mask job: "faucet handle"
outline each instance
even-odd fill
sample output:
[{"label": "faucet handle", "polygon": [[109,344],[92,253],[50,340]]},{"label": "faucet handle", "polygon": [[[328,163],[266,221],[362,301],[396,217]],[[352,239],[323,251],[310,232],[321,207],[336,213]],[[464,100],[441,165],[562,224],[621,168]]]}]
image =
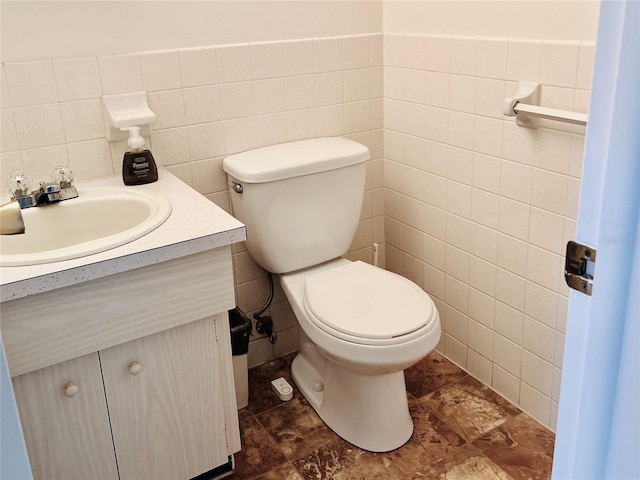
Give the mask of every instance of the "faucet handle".
[{"label": "faucet handle", "polygon": [[70,168],[63,164],[56,164],[52,173],[51,177],[53,182],[55,182],[59,184],[61,188],[65,188],[71,186],[73,179],[73,173]]},{"label": "faucet handle", "polygon": [[29,196],[31,193],[31,183],[30,179],[19,170],[13,171],[8,180],[8,184],[10,193],[12,199]]}]

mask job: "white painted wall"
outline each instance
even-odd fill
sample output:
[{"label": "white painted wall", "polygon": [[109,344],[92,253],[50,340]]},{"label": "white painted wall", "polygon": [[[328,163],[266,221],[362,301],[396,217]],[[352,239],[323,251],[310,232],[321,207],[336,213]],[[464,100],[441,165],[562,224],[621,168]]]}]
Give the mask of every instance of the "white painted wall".
[{"label": "white painted wall", "polygon": [[223,44],[333,36],[380,32],[382,28],[382,0],[348,1],[301,0],[293,1],[189,1],[11,1],[3,0],[0,4],[1,38],[1,58],[3,62],[10,62],[54,58],[102,55]]},{"label": "white painted wall", "polygon": [[512,0],[425,0],[421,1],[385,0],[383,4],[384,33],[438,34],[489,37],[529,38],[555,40],[596,41],[597,27],[600,2],[596,0],[532,0],[528,1]]}]

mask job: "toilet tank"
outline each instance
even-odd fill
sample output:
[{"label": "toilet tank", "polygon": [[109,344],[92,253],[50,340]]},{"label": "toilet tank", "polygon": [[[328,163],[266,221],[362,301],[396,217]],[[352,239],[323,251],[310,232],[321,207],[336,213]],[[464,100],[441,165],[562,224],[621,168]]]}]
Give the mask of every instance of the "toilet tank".
[{"label": "toilet tank", "polygon": [[370,157],[368,147],[344,138],[332,137],[300,141],[266,147],[226,157],[222,165],[229,178],[231,201],[234,216],[247,226],[247,248],[256,262],[271,273],[286,273],[321,263],[339,257],[347,251],[353,239],[359,222],[364,191],[366,162]]}]

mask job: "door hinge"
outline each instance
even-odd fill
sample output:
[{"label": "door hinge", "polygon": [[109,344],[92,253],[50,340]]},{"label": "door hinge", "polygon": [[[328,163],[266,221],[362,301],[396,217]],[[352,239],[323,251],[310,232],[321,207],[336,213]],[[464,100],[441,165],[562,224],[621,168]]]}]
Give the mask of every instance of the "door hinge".
[{"label": "door hinge", "polygon": [[592,292],[596,255],[596,249],[570,240],[567,245],[565,261],[565,280],[568,286],[587,295],[591,296]]}]

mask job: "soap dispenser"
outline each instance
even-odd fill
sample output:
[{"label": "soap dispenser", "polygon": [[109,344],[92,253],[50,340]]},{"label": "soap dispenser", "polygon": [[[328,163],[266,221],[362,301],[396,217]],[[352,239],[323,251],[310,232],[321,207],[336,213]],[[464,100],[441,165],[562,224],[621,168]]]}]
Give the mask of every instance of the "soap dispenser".
[{"label": "soap dispenser", "polygon": [[158,173],[156,164],[152,154],[149,149],[144,149],[145,141],[140,135],[140,127],[136,126],[122,128],[122,130],[128,130],[130,135],[127,142],[128,148],[124,155],[122,167],[122,172],[123,180],[125,185],[139,185],[154,182],[158,180]]}]

